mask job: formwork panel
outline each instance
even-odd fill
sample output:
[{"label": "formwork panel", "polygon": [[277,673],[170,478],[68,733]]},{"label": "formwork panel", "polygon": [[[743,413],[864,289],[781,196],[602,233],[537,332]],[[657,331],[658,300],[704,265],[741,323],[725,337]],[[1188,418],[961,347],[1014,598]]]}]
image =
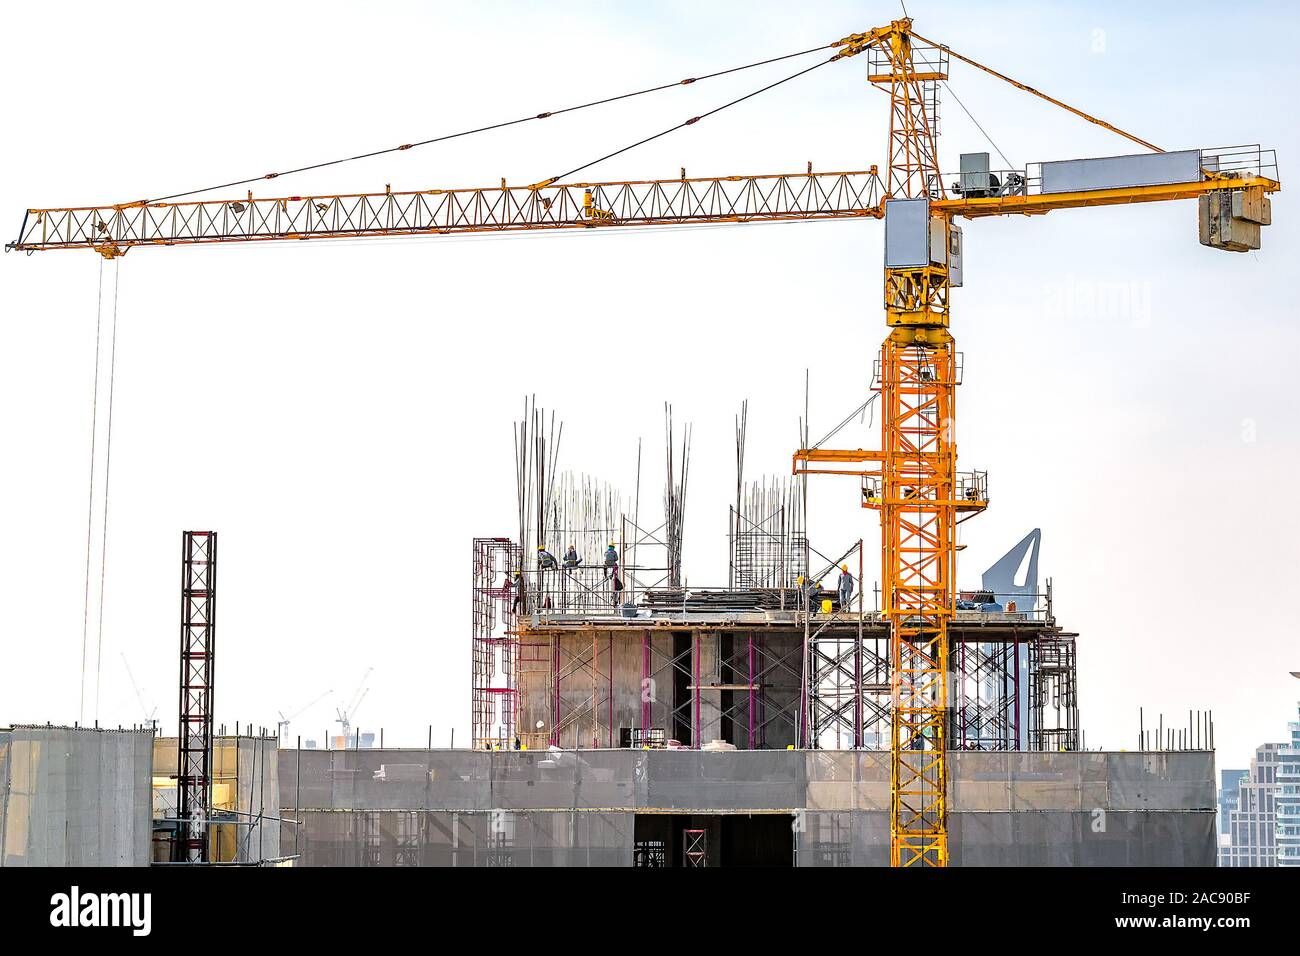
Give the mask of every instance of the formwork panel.
[{"label": "formwork panel", "polygon": [[891,783],[890,756],[888,752],[880,751],[858,752],[858,777],[859,781],[856,800],[853,806],[854,810],[889,811],[891,799]]},{"label": "formwork panel", "polygon": [[646,807],[658,809],[732,810],[753,809],[794,809],[804,806],[806,787],[803,761],[800,754],[786,751],[738,751],[716,752],[684,751],[648,751]]},{"label": "formwork panel", "polygon": [[492,757],[489,753],[460,750],[435,750],[427,753],[429,765],[429,802],[425,808],[441,810],[481,810],[491,808],[490,766]]},{"label": "formwork panel", "polygon": [[848,811],[856,806],[859,787],[858,771],[860,754],[852,751],[825,751],[815,750],[806,752],[805,768],[806,782],[805,806],[810,811],[833,810]]},{"label": "formwork panel", "polygon": [[1010,809],[1014,811],[1073,811],[1081,809],[1081,779],[1078,755],[1074,753],[1022,753],[1007,754],[1008,761],[1010,792]]},{"label": "formwork panel", "polygon": [[1109,778],[1107,754],[1099,752],[1080,752],[1076,754],[1079,762],[1080,791],[1080,804],[1082,809],[1089,810],[1100,807],[1109,807]]},{"label": "formwork panel", "polygon": [[[1072,811],[1055,810],[1051,811],[1025,811],[1012,813],[1012,841],[1018,852],[1017,865],[1063,867],[1077,865],[1079,861],[1079,851],[1083,830],[1083,814]],[[985,865],[981,859],[970,859],[963,856],[963,865]]]},{"label": "formwork panel", "polygon": [[[377,845],[407,866],[412,858],[441,865],[630,865],[633,853],[635,812],[715,813],[781,811],[793,813],[799,866],[888,865],[889,755],[883,752],[594,750],[530,752],[415,751],[301,755],[306,780],[308,763],[338,761],[347,782],[315,789],[336,804],[362,807],[338,817],[390,816],[382,821],[318,823],[312,808],[296,812],[306,820],[304,866],[316,859],[336,859],[355,866],[375,857]],[[1207,754],[1048,754],[963,752],[954,754],[950,824],[953,865],[1083,866],[1104,865],[1214,865],[1212,765]],[[359,782],[354,770],[422,764],[430,766],[431,787],[394,778],[400,801]],[[420,807],[418,838],[391,804],[418,800],[434,804],[449,799],[437,781],[456,775],[455,787],[480,804],[472,812],[453,812],[446,807]],[[284,803],[290,807],[292,788],[292,762],[285,764]],[[1115,783],[1118,803],[1107,796]],[[388,807],[364,807],[366,799]]]},{"label": "formwork panel", "polygon": [[950,787],[953,808],[987,811],[1007,811],[1011,809],[1012,799],[1011,770],[1014,754],[1003,752],[984,752],[964,751],[949,753]]},{"label": "formwork panel", "polygon": [[888,809],[880,810],[855,811],[851,812],[852,865],[860,867],[888,867],[890,859],[890,817]]},{"label": "formwork panel", "polygon": [[1013,815],[1008,812],[956,812],[949,815],[949,845],[952,866],[1018,866],[1019,850],[1014,844],[1015,825]]},{"label": "formwork panel", "polygon": [[1213,752],[1177,752],[1109,753],[1107,759],[1109,807],[1116,810],[1139,809],[1167,809],[1178,810],[1211,809],[1217,805],[1213,768]]},{"label": "formwork panel", "polygon": [[591,809],[633,807],[643,806],[646,798],[646,778],[649,752],[641,750],[619,751],[586,751],[576,753],[579,784],[575,796],[574,806],[579,809],[587,808]]},{"label": "formwork panel", "polygon": [[580,781],[580,763],[575,751],[557,753],[539,752],[515,752],[492,754],[490,792],[491,809],[571,808],[575,805]]},{"label": "formwork panel", "polygon": [[285,807],[344,809],[437,809],[470,811],[491,809],[491,753],[465,750],[356,750],[352,751],[282,750],[280,756],[281,803]]}]

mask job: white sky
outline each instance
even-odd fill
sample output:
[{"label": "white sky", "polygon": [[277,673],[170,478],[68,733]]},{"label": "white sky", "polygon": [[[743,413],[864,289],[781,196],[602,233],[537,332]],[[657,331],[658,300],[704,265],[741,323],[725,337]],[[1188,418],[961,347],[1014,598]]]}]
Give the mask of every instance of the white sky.
[{"label": "white sky", "polygon": [[[732,414],[750,399],[749,474],[786,472],[810,367],[813,431],[822,433],[860,401],[880,338],[881,225],[854,222],[478,239],[135,250],[123,260],[100,722],[129,724],[142,718],[121,654],[169,733],[175,730],[180,530],[211,527],[221,533],[217,719],[267,725],[332,688],[290,731],[319,738],[368,666],[375,669],[358,723],[401,745],[468,737],[470,537],[513,532],[512,420],[528,392],[566,421],[562,465],[632,487],[638,435],[658,462],[665,399],[696,426],[685,561],[692,584],[724,583],[726,508],[734,481]],[[1221,767],[1243,766],[1258,742],[1281,739],[1297,698],[1295,477],[1300,437],[1293,380],[1300,341],[1290,287],[1298,240],[1285,193],[1259,253],[1231,256],[1198,245],[1193,203],[1083,211],[966,225],[966,287],[954,295],[954,329],[966,360],[958,432],[963,466],[990,469],[994,505],[964,528],[963,585],[1036,525],[1044,529],[1042,572],[1054,578],[1060,621],[1080,634],[1080,700],[1089,746],[1135,747],[1139,705],[1177,723],[1190,707],[1215,711]],[[15,233],[24,207],[122,201],[239,178],[508,119],[817,45],[897,16],[888,2],[240,4],[46,3],[10,8],[0,46],[8,78],[0,208]],[[72,721],[77,717],[97,258],[87,253],[0,258],[0,641],[0,721]],[[1294,8],[1255,3],[1268,31],[1225,26],[1217,4],[1178,4],[1178,17],[1132,4],[951,4],[911,0],[917,30],[1170,149],[1260,142],[1278,148],[1284,176],[1296,154]],[[862,60],[839,63],[583,174],[593,179],[748,173],[859,168],[885,161],[885,97],[866,86]],[[786,63],[634,101],[284,181],[259,195],[531,182],[556,174],[793,71]],[[1126,142],[953,63],[956,92],[1013,163],[1132,152]],[[879,532],[848,484],[815,485],[813,537],[827,553]],[[943,104],[943,166],[988,144],[949,96]],[[1106,288],[1131,292],[1128,309],[1100,315],[1088,298]],[[844,440],[875,447],[864,427]]]}]

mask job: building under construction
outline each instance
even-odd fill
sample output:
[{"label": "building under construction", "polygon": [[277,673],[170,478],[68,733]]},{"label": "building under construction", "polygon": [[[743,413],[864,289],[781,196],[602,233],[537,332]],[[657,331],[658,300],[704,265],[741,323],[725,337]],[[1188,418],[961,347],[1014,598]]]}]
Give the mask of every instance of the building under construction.
[{"label": "building under construction", "polygon": [[[684,587],[683,548],[690,456],[689,431],[675,440],[668,418],[663,496],[635,494],[628,499],[594,479],[556,472],[555,424],[533,409],[516,426],[519,535],[473,541],[473,744],[480,749],[594,748],[889,749],[891,716],[890,631],[877,586],[863,587],[878,559],[867,560],[862,540],[821,548],[806,533],[807,477],[744,480],[744,411],[737,417],[736,500],[729,508],[727,578],[716,587]],[[1080,749],[1075,635],[1057,623],[1050,581],[1039,587],[1039,532],[1035,529],[958,598],[953,621],[947,746],[954,750],[1073,752]]]},{"label": "building under construction", "polygon": [[[689,429],[677,437],[668,412],[663,494],[623,496],[595,479],[559,471],[555,421],[531,406],[516,427],[518,535],[473,541],[473,752],[285,752],[281,786],[300,788],[283,812],[302,823],[298,849],[304,862],[360,864],[434,859],[459,865],[610,863],[647,866],[744,865],[886,865],[890,859],[890,628],[868,575],[862,540],[827,552],[806,533],[806,478],[744,480],[744,410],[737,418],[737,496],[729,509],[727,578],[716,587],[685,587],[682,560],[690,455]],[[1059,625],[1049,579],[1040,587],[1036,528],[959,595],[952,624],[946,749],[951,763],[952,863],[1209,865],[1213,859],[1213,763],[1207,728],[1179,742],[1180,752],[1086,753],[1079,721],[1075,634]],[[404,791],[409,814],[387,810],[391,798]],[[440,797],[439,780],[449,780],[456,797]]]},{"label": "building under construction", "polygon": [[[182,740],[133,731],[23,726],[0,731],[0,864],[399,866],[887,866],[891,861],[891,687],[888,625],[869,580],[862,541],[825,555],[806,530],[804,478],[744,480],[743,425],[737,433],[737,500],[730,505],[728,579],[715,588],[685,588],[682,562],[690,455],[689,438],[668,436],[664,493],[645,506],[592,479],[547,474],[559,462],[543,415],[532,410],[517,426],[520,536],[475,539],[472,550],[473,748],[364,748],[357,733],[330,750],[283,747],[263,730],[230,733],[210,721],[217,574],[215,533],[186,532],[182,557]],[[1039,587],[1039,533],[1035,529],[957,597],[946,735],[949,863],[956,865],[1214,865],[1216,809],[1211,725],[1198,717],[1179,736],[1143,737],[1135,752],[1088,751],[1079,725],[1075,635],[1059,625],[1049,581]],[[838,590],[847,566],[852,592]]]}]

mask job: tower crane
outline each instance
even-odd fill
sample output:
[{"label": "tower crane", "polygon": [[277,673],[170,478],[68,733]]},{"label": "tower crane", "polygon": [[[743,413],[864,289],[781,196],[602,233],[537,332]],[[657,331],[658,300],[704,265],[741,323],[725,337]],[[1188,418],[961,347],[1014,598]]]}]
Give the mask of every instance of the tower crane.
[{"label": "tower crane", "polygon": [[[1259,147],[1165,152],[1151,143],[916,33],[909,17],[809,50],[761,63],[832,50],[830,59],[601,158],[605,159],[690,125],[821,66],[866,54],[867,82],[890,98],[885,166],[854,170],[692,178],[589,182],[570,179],[602,160],[526,185],[372,193],[195,199],[207,190],[101,206],[28,209],[13,250],[84,249],[115,260],[134,247],[395,236],[622,228],[691,224],[870,218],[885,220],[884,310],[888,334],[875,361],[873,384],[883,407],[880,449],[799,448],[792,457],[795,474],[840,474],[860,478],[863,506],[881,512],[883,609],[891,627],[891,865],[947,865],[948,628],[954,612],[955,527],[988,505],[986,472],[958,472],[954,433],[955,393],[963,370],[950,328],[950,292],[961,285],[962,231],[957,221],[1134,203],[1197,199],[1201,243],[1231,252],[1259,248],[1260,227],[1271,222],[1270,195],[1280,189],[1275,155]],[[953,58],[1127,140],[1138,153],[993,171],[985,154],[966,154],[953,182],[939,167],[936,104]],[[700,77],[511,122],[524,122],[707,79]],[[232,188],[283,175],[270,173],[226,185]],[[378,152],[396,152],[452,138],[448,136]],[[349,712],[339,711],[345,735]]]},{"label": "tower crane", "polygon": [[287,730],[292,720],[296,718],[330,694],[334,692],[330,689],[319,695],[307,704],[297,710],[292,714],[286,716],[283,711],[279,711],[280,720],[277,722],[278,736],[282,741],[285,738]]},{"label": "tower crane", "polygon": [[155,705],[151,708],[146,704],[141,691],[135,679],[128,660],[123,652],[122,660],[145,721],[152,728],[156,726],[156,720],[157,706]]},{"label": "tower crane", "polygon": [[346,706],[336,710],[337,715],[336,722],[340,723],[342,735],[345,742],[350,735],[352,728],[351,722],[369,690],[365,682],[373,670],[372,666],[363,674],[353,695]]}]

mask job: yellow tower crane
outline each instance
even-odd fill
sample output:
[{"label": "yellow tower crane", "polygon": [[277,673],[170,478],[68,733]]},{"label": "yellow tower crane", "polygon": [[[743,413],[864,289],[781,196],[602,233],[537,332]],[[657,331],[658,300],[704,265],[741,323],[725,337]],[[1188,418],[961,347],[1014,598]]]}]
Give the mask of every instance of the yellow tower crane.
[{"label": "yellow tower crane", "polygon": [[[601,158],[605,159],[687,126],[828,63],[867,54],[869,82],[890,96],[886,170],[861,170],[689,178],[588,182],[566,181],[601,159],[531,185],[328,195],[191,199],[207,189],[161,198],[98,206],[30,209],[10,250],[90,249],[113,259],[138,246],[630,227],[656,225],[868,218],[885,219],[884,309],[889,333],[876,360],[874,384],[883,404],[879,450],[803,448],[793,454],[794,473],[853,475],[862,481],[862,505],[881,512],[883,609],[891,624],[891,865],[947,865],[948,628],[954,612],[955,527],[959,520],[988,506],[986,473],[958,471],[954,424],[961,365],[950,330],[950,290],[961,285],[962,234],[956,220],[1087,207],[1188,199],[1198,199],[1200,242],[1229,252],[1259,248],[1260,228],[1271,220],[1270,194],[1280,189],[1274,154],[1259,147],[1169,152],[914,32],[906,18],[811,49],[711,75],[715,76],[831,49],[830,59]],[[952,57],[1129,140],[1144,153],[1040,164],[1020,170],[991,170],[985,153],[964,155],[956,181],[947,186],[938,159],[937,102]],[[499,128],[711,78],[700,77],[491,126]],[[306,167],[296,172],[452,139],[466,132]],[[227,188],[288,174],[268,173]]]}]

